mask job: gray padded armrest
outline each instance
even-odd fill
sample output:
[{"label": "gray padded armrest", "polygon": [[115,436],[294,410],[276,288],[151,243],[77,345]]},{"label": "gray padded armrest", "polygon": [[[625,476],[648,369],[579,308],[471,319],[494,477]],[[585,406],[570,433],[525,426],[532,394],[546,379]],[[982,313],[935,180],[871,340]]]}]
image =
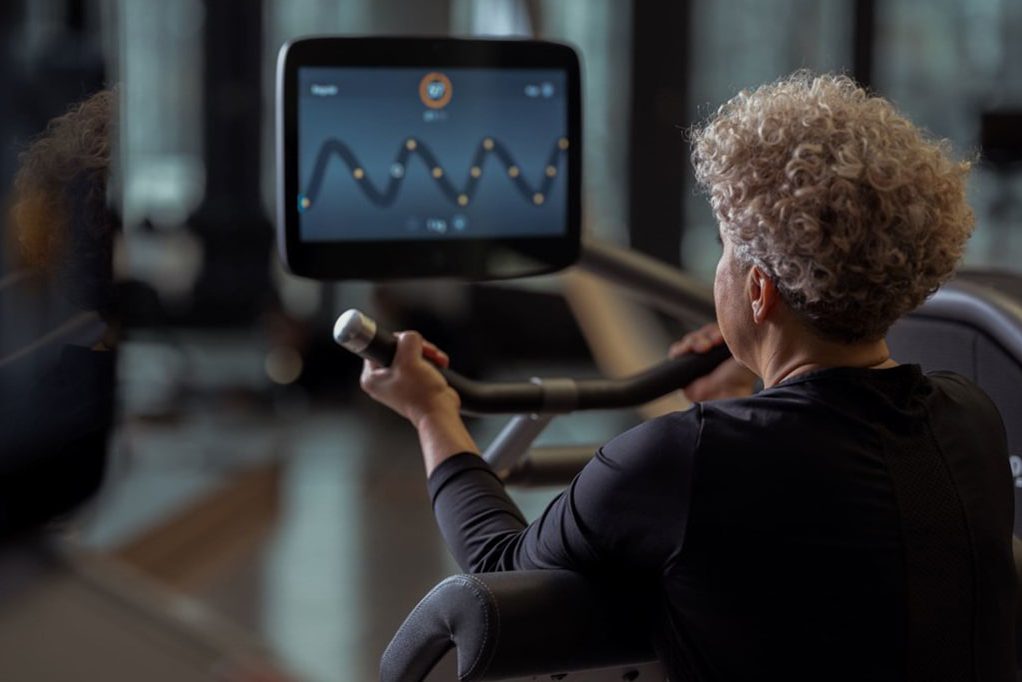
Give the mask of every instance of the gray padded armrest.
[{"label": "gray padded armrest", "polygon": [[381,657],[380,682],[420,682],[452,646],[457,648],[458,678],[464,681],[500,679],[652,662],[656,660],[648,632],[649,617],[642,614],[637,604],[597,583],[572,572],[550,570],[451,576],[440,583],[412,610]]}]

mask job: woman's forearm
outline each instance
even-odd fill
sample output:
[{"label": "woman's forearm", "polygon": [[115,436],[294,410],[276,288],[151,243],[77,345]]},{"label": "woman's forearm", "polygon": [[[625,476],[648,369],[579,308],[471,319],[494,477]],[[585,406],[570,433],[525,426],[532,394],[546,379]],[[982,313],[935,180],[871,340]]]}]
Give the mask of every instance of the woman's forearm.
[{"label": "woman's forearm", "polygon": [[418,433],[427,477],[431,475],[434,469],[442,462],[453,455],[464,452],[479,453],[478,447],[469,433],[458,411],[449,409],[440,409],[421,416],[415,423]]}]

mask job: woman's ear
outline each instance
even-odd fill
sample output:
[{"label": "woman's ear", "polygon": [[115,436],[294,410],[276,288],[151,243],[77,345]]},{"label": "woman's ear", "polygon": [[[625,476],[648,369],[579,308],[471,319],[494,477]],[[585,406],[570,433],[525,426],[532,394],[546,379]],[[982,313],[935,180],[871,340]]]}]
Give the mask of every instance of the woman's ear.
[{"label": "woman's ear", "polygon": [[747,291],[754,323],[761,324],[768,319],[779,299],[779,293],[772,279],[761,269],[756,265],[751,265],[747,280]]}]

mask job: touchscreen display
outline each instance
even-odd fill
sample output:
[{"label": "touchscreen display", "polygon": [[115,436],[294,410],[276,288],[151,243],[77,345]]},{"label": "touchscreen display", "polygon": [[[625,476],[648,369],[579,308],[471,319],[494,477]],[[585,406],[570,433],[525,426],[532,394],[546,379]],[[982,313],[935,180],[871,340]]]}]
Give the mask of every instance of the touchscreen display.
[{"label": "touchscreen display", "polygon": [[298,108],[297,112],[298,192],[291,200],[297,202],[300,240],[307,242],[514,238],[564,236],[568,221],[568,115],[567,73],[557,69],[419,68],[302,66],[297,71]]}]

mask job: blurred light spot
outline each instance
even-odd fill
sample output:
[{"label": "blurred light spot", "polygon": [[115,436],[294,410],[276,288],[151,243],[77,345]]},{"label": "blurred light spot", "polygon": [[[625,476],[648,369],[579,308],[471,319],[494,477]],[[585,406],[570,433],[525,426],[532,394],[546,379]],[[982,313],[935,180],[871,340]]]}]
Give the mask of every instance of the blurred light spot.
[{"label": "blurred light spot", "polygon": [[280,346],[269,350],[265,360],[265,369],[268,377],[275,383],[285,385],[295,382],[301,374],[303,369],[303,361],[300,354],[293,348],[289,346]]}]

